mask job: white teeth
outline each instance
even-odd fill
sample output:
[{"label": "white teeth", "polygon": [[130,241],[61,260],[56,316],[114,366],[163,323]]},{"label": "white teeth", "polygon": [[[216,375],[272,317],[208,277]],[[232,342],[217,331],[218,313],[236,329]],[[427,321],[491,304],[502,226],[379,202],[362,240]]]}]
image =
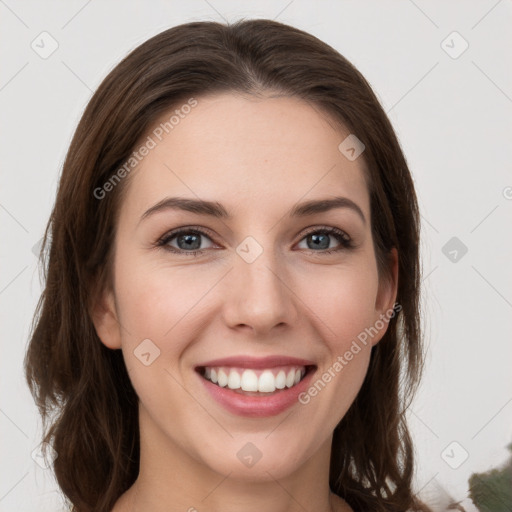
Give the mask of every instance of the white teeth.
[{"label": "white teeth", "polygon": [[282,369],[277,375],[275,379],[275,387],[278,389],[283,389],[286,385],[286,375],[284,371]]},{"label": "white teeth", "polygon": [[258,378],[255,372],[251,370],[245,370],[242,375],[241,380],[241,386],[242,390],[247,391],[254,391],[252,392],[258,391]]},{"label": "white teeth", "polygon": [[306,372],[306,367],[294,367],[287,370],[281,369],[273,371],[269,369],[255,371],[251,369],[244,370],[226,367],[205,367],[204,373],[204,377],[212,382],[217,384],[221,387],[227,387],[233,390],[241,389],[242,391],[269,393],[286,388],[290,388],[299,383]]},{"label": "white teeth", "polygon": [[291,387],[294,385],[295,376],[295,372],[294,370],[290,370],[287,375],[286,378],[286,387],[290,388]]},{"label": "white teeth", "polygon": [[229,374],[228,382],[227,386],[231,389],[239,389],[241,385],[241,379],[239,373],[234,370],[231,370]]},{"label": "white teeth", "polygon": [[224,387],[227,385],[228,381],[228,377],[225,371],[221,369],[218,373],[218,384],[220,387]]},{"label": "white teeth", "polygon": [[259,392],[274,392],[276,388],[275,385],[275,378],[270,370],[266,370],[259,376],[258,389]]}]

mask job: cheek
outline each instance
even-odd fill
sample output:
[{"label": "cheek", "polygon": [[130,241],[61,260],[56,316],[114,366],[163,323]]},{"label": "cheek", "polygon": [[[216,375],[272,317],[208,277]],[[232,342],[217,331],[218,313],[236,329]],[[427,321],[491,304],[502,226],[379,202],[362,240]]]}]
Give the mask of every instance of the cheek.
[{"label": "cheek", "polygon": [[132,260],[127,258],[118,261],[116,268],[116,300],[118,308],[118,317],[122,327],[122,349],[126,367],[132,383],[145,408],[165,417],[166,413],[161,404],[174,403],[179,411],[186,410],[186,396],[178,382],[182,381],[177,364],[190,339],[183,335],[192,317],[190,311],[204,293],[205,286],[200,285],[195,279],[190,279],[192,270],[184,272],[156,267],[142,259]]},{"label": "cheek", "polygon": [[376,268],[372,260],[360,261],[351,266],[329,267],[318,270],[305,277],[301,277],[298,294],[310,310],[309,318],[317,318],[316,324],[323,338],[337,355],[345,351],[352,341],[362,332],[373,324],[375,320],[375,306],[378,288],[378,278]]},{"label": "cheek", "polygon": [[[170,268],[160,265],[147,263],[142,258],[132,264],[126,260],[119,263],[116,274],[116,293],[118,301],[120,319],[128,332],[138,338],[142,337],[160,340],[172,338],[173,330],[178,331],[183,323],[188,323],[188,319],[192,310],[198,308],[208,291],[212,289],[218,280],[218,275],[213,272],[203,272],[192,265]],[[178,347],[180,340],[175,340]]]},{"label": "cheek", "polygon": [[301,403],[310,410],[312,415],[323,418],[321,427],[313,422],[311,428],[323,428],[325,432],[332,431],[347,411],[358,393],[366,375],[371,354],[372,339],[366,332],[375,322],[375,302],[378,288],[377,283],[377,271],[370,260],[362,265],[339,268],[328,268],[316,273],[308,279],[301,280],[301,290],[300,295],[304,298],[309,310],[308,317],[314,324],[321,339],[322,348],[327,350],[324,354],[321,366],[315,379],[300,399]]},{"label": "cheek", "polygon": [[[198,265],[191,264],[173,268],[160,264],[148,263],[142,257],[137,261],[121,260],[116,268],[116,293],[119,319],[122,325],[122,349],[126,367],[133,385],[146,407],[159,407],[159,400],[168,401],[172,395],[172,402],[184,407],[183,411],[187,410],[186,402],[180,403],[185,398],[178,382],[183,380],[183,366],[189,362],[182,354],[188,354],[191,342],[199,337],[202,331],[212,321],[212,317],[205,307],[211,307],[208,301],[214,294],[208,295],[225,271],[215,272],[206,266],[200,269]],[[152,361],[154,356],[154,361],[145,367],[146,359]],[[165,391],[169,396],[160,395]]]}]

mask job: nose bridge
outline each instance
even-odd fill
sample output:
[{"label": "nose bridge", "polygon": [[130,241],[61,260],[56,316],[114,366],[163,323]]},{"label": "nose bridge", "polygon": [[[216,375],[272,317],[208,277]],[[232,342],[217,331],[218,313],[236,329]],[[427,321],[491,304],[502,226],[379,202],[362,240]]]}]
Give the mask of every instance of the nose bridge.
[{"label": "nose bridge", "polygon": [[282,323],[292,323],[295,319],[295,308],[293,302],[293,295],[286,284],[285,268],[270,243],[263,245],[250,236],[237,246],[233,270],[230,274],[230,283],[227,288],[226,303],[226,320],[232,326],[243,324],[261,332],[267,331]]}]

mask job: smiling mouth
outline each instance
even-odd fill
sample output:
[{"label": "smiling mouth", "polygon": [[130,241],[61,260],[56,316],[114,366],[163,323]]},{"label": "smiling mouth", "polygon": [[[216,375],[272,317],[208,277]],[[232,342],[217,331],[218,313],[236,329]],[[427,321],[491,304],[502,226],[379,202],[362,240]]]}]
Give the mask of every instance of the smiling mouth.
[{"label": "smiling mouth", "polygon": [[259,369],[221,366],[215,367],[198,367],[197,371],[201,377],[221,388],[226,388],[243,395],[254,396],[266,396],[292,388],[298,384],[308,374],[317,368],[311,365],[306,366],[288,365],[287,366],[275,367],[267,369]]}]

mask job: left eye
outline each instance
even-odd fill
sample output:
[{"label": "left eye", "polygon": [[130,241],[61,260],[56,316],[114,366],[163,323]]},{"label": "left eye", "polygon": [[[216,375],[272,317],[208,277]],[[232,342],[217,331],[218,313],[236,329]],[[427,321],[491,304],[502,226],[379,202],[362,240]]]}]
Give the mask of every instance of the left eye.
[{"label": "left eye", "polygon": [[[300,241],[305,240],[307,247],[302,247],[310,250],[314,249],[314,252],[321,252],[328,253],[345,249],[352,248],[352,242],[350,237],[340,230],[333,228],[325,228],[312,231],[306,234],[306,236]],[[338,242],[338,246],[333,248],[330,245],[330,239],[335,238]],[[322,251],[316,251],[316,249],[322,249]]]}]

